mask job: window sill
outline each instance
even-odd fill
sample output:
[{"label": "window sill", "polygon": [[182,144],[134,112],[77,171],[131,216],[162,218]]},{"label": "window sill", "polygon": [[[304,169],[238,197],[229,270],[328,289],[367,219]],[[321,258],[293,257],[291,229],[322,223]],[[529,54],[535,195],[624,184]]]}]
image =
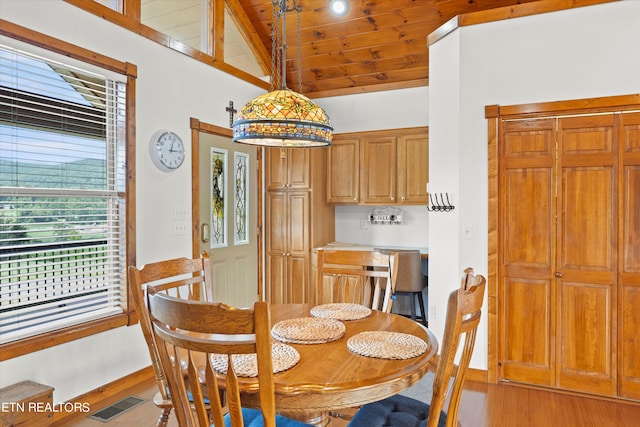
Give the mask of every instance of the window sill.
[{"label": "window sill", "polygon": [[115,328],[129,324],[129,313],[124,313],[118,315],[96,320],[47,333],[0,345],[0,361],[3,361],[72,341]]}]

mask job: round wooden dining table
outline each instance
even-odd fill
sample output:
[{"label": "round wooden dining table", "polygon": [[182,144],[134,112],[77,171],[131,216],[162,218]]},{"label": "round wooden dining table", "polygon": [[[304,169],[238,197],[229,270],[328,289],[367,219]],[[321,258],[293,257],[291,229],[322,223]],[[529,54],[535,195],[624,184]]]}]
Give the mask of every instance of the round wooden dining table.
[{"label": "round wooden dining table", "polygon": [[[433,357],[437,354],[438,346],[436,338],[428,329],[416,322],[402,316],[373,310],[370,316],[360,320],[343,321],[346,328],[344,336],[334,341],[318,344],[289,344],[300,353],[300,361],[290,369],[275,374],[274,382],[276,397],[276,405],[278,413],[315,425],[324,426],[328,424],[329,412],[358,406],[394,395],[412,386],[426,374]],[[347,346],[347,340],[358,333],[366,331],[388,331],[409,334],[419,337],[427,343],[427,350],[421,355],[406,359],[387,359],[364,356],[351,352]],[[312,305],[302,304],[273,304],[271,308],[272,325],[282,320],[309,317]],[[259,407],[257,392],[248,392],[242,396],[243,405]],[[243,379],[250,390],[252,379]]]}]

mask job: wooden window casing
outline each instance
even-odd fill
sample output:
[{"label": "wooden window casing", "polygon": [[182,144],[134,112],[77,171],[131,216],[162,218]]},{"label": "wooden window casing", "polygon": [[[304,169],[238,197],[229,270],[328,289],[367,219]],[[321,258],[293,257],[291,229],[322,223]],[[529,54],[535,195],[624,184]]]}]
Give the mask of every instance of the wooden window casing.
[{"label": "wooden window casing", "polygon": [[[135,125],[135,98],[137,71],[137,67],[130,63],[122,62],[15,24],[5,20],[0,20],[0,34],[13,39],[72,58],[76,60],[126,76],[126,133],[125,137],[126,151],[126,208],[124,221],[126,229],[126,253],[125,257],[127,265],[135,264],[135,208],[136,204],[135,181]],[[128,297],[123,313],[56,330],[51,332],[0,345],[0,360],[6,360],[122,326],[134,324],[137,320],[132,303]]]}]

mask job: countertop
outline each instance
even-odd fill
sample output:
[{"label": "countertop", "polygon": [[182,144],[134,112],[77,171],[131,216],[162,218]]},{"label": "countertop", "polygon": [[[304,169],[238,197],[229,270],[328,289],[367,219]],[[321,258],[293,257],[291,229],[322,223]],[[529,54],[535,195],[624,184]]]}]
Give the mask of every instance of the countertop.
[{"label": "countertop", "polygon": [[326,245],[318,247],[321,248],[332,249],[355,250],[373,250],[376,248],[388,249],[411,250],[415,249],[420,250],[422,259],[428,259],[428,247],[414,247],[394,245],[395,246],[375,245],[365,245],[349,243],[341,242],[331,242]]}]

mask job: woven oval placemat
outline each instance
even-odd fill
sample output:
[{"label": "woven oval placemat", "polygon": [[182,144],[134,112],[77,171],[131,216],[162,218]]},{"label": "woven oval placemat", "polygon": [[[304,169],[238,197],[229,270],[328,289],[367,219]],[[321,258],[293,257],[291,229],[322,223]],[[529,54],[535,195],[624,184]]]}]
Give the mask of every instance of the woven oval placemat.
[{"label": "woven oval placemat", "polygon": [[324,343],[336,340],[340,338],[344,335],[346,329],[344,325],[339,321],[332,319],[309,317],[282,320],[273,325],[272,330],[272,337],[280,341],[285,342],[303,344],[311,344]]},{"label": "woven oval placemat", "polygon": [[347,346],[349,350],[357,354],[374,358],[391,359],[409,359],[423,354],[428,348],[428,344],[420,338],[410,334],[385,331],[367,331],[352,336],[347,342]]},{"label": "woven oval placemat", "polygon": [[368,317],[371,313],[371,309],[360,304],[348,303],[330,303],[313,307],[310,311],[310,314],[315,317],[339,320],[359,320]]},{"label": "woven oval placemat", "polygon": [[[300,354],[296,349],[288,345],[280,343],[272,343],[272,354],[273,372],[276,373],[284,371],[296,365],[300,359]],[[232,361],[237,377],[256,377],[258,373],[257,368],[257,358],[255,353],[250,354],[236,354],[232,355]],[[226,354],[211,354],[212,367],[219,373],[226,375],[228,367],[228,359]]]}]

